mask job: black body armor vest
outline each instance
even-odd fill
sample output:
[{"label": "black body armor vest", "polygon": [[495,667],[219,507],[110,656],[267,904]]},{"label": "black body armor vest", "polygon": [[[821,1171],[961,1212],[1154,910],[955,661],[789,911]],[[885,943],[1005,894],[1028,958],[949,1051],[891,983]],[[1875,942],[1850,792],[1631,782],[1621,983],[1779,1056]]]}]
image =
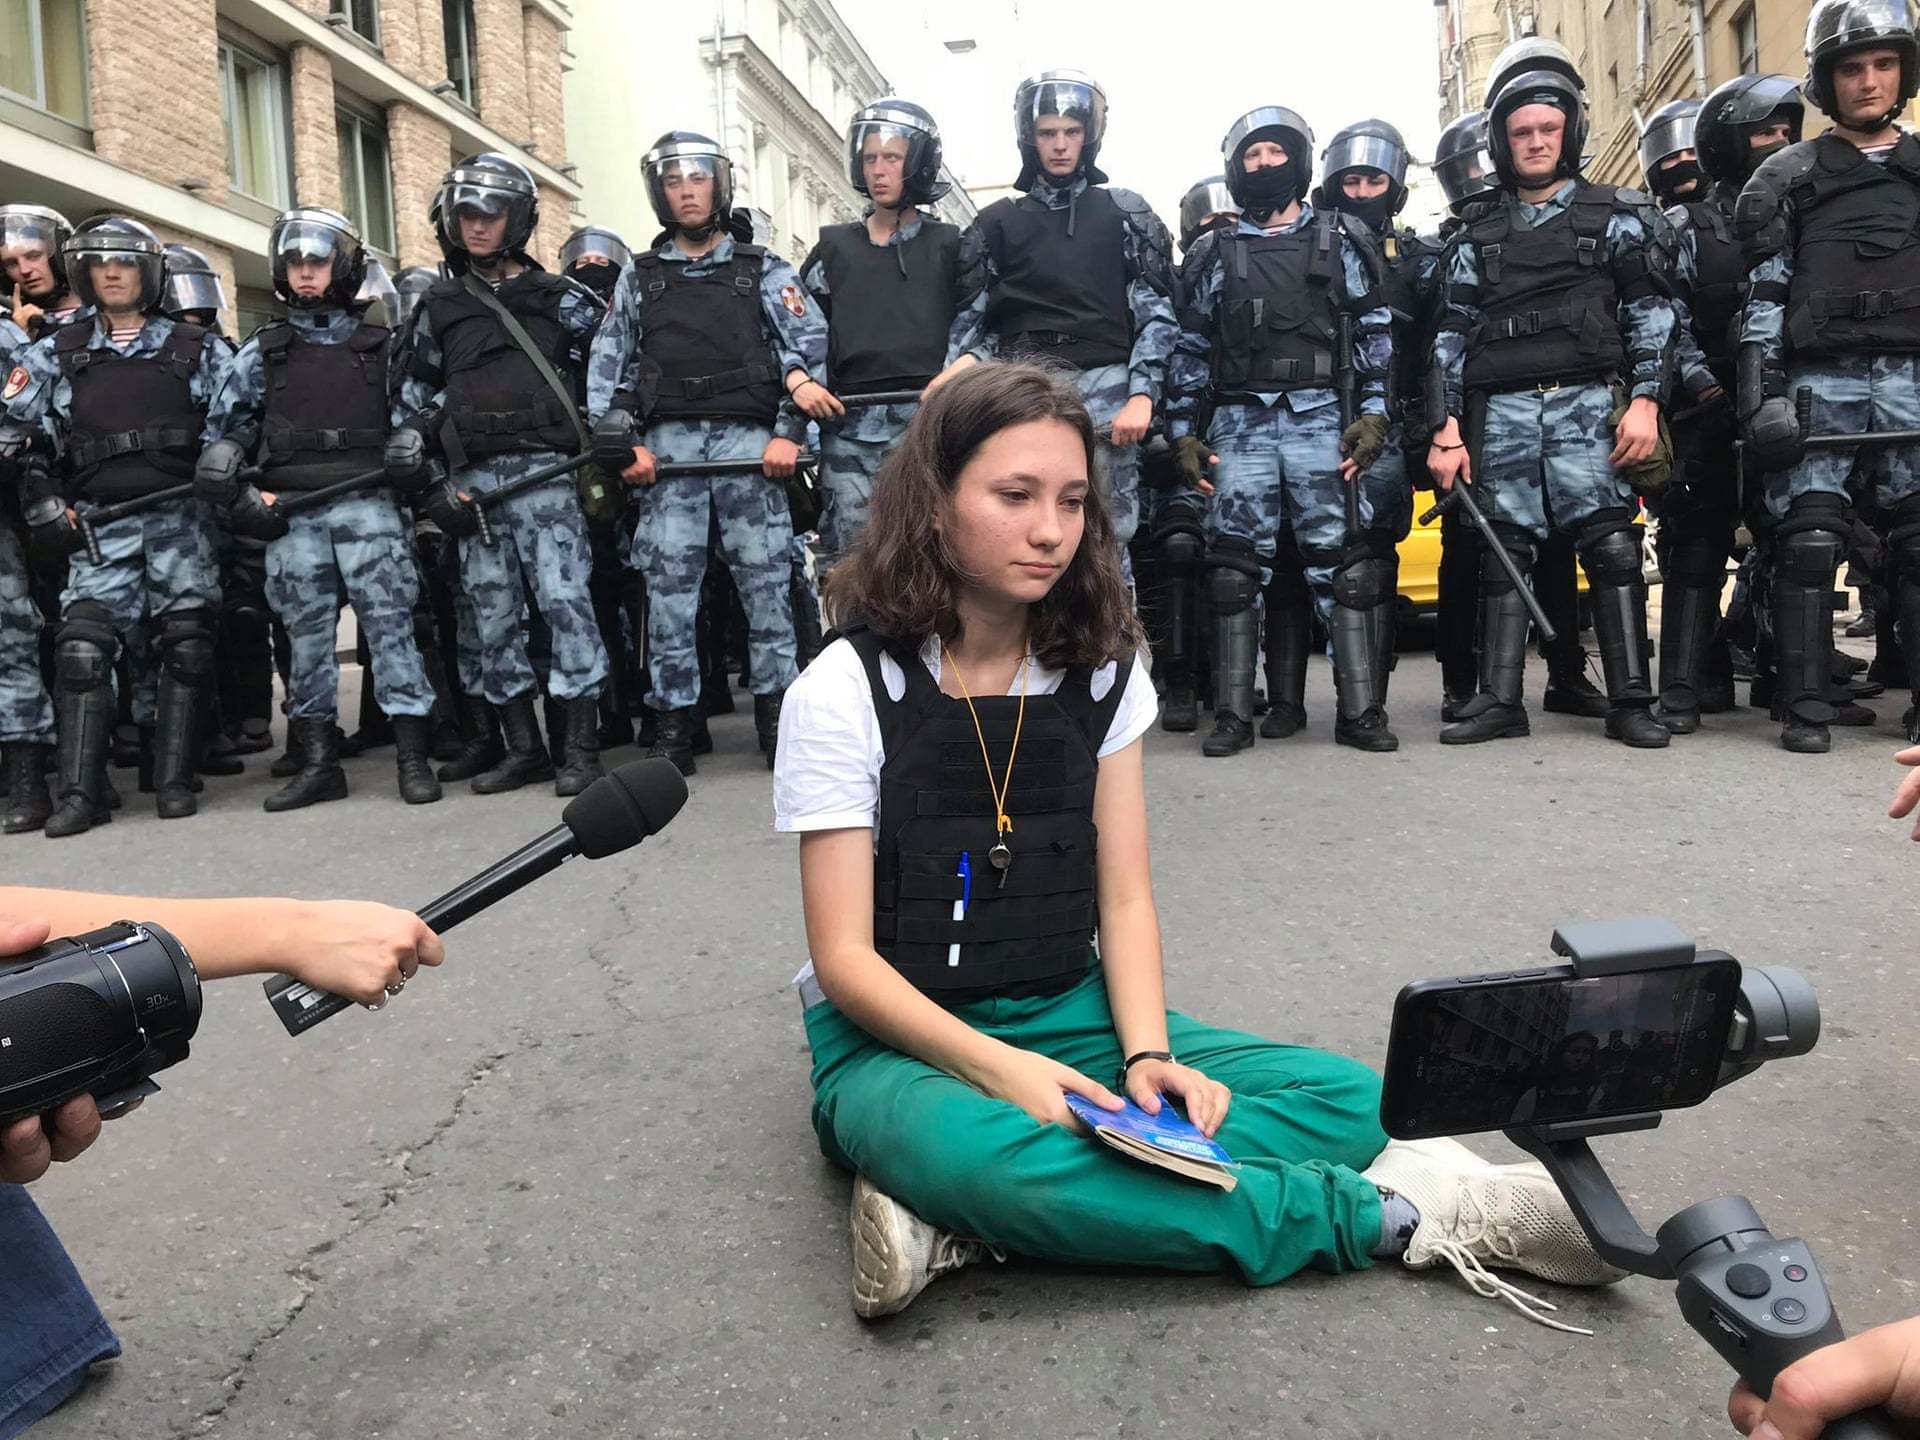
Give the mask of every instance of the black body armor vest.
[{"label": "black body armor vest", "polygon": [[1338,226],[1332,214],[1316,211],[1311,223],[1292,233],[1255,236],[1229,231],[1219,237],[1221,285],[1212,360],[1213,397],[1216,403],[1256,403],[1258,393],[1330,388],[1335,382],[1339,309],[1346,296]]},{"label": "black body armor vest", "polygon": [[[446,423],[453,427],[460,449],[473,458],[511,451],[571,452],[577,444],[576,422],[489,306],[458,277],[440,279],[426,294],[428,320],[442,357],[438,380],[446,389]],[[571,342],[560,320],[560,305],[572,284],[563,277],[530,268],[502,282],[493,294],[525,330],[539,352],[563,377],[572,369]]]},{"label": "black body armor vest", "polygon": [[1684,203],[1695,245],[1695,278],[1688,298],[1694,335],[1710,367],[1724,390],[1733,389],[1734,363],[1748,271],[1740,245],[1734,235],[1731,215],[1711,199]]},{"label": "black body armor vest", "polygon": [[657,252],[636,257],[636,285],[641,302],[641,351],[660,368],[661,378],[650,418],[738,418],[769,426],[777,419],[783,388],[781,371],[768,341],[760,294],[765,247],[736,243],[728,263],[698,277],[688,275],[688,263],[666,263]]},{"label": "black body armor vest", "polygon": [[1508,195],[1470,210],[1465,229],[1479,256],[1480,282],[1473,297],[1482,319],[1468,336],[1464,380],[1469,391],[1504,391],[1557,382],[1594,382],[1621,372],[1627,355],[1618,315],[1619,297],[1605,239],[1615,204],[1615,187],[1579,182],[1570,206],[1544,223],[1529,229],[1515,223],[1518,201]]},{"label": "black body armor vest", "polygon": [[199,452],[204,413],[194,401],[189,384],[208,332],[198,325],[177,321],[160,352],[130,357],[112,348],[88,349],[94,324],[68,324],[57,332],[53,351],[72,389],[66,461],[78,497],[101,503],[138,498],[190,478]]},{"label": "black body armor vest", "polygon": [[840,396],[920,388],[944,368],[959,266],[960,231],[953,225],[922,219],[921,228],[906,244],[877,246],[869,240],[865,222],[824,227],[818,249],[831,297],[828,360],[829,388]]},{"label": "black body armor vest", "polygon": [[[1113,686],[1098,703],[1091,696],[1089,667],[1074,667],[1052,695],[1028,695],[1005,806],[1014,826],[1008,840],[1013,856],[1003,884],[987,858],[996,838],[995,806],[972,715],[965,701],[943,695],[911,642],[889,642],[860,625],[845,633],[866,668],[884,746],[876,850],[874,934],[876,949],[919,989],[948,1007],[988,996],[1008,998],[1059,993],[1081,980],[1090,966],[1097,922],[1094,799],[1098,755],[1123,696],[1132,661],[1120,662]],[[998,777],[1004,775],[1021,701],[1017,696],[984,696],[972,700]],[[892,701],[883,675],[882,653],[890,653],[907,678],[903,697]],[[963,853],[972,871],[970,898],[960,872]],[[965,918],[953,920],[954,905],[967,898]]]},{"label": "black body armor vest", "polygon": [[1905,133],[1882,163],[1876,164],[1847,142],[1827,134],[1813,141],[1816,153],[1810,171],[1789,191],[1799,228],[1787,309],[1787,336],[1795,356],[1920,351],[1920,148],[1920,139]]},{"label": "black body armor vest", "polygon": [[288,321],[263,328],[256,338],[265,369],[261,462],[271,478],[264,488],[276,491],[311,491],[380,467],[389,429],[387,363],[390,330],[362,322],[344,343],[318,345]]},{"label": "black body armor vest", "polygon": [[999,279],[988,295],[987,326],[1000,340],[1002,355],[1042,354],[1083,369],[1129,362],[1133,340],[1124,215],[1108,191],[1092,185],[1069,206],[1054,210],[1032,196],[994,201],[976,222]]},{"label": "black body armor vest", "polygon": [[[1397,230],[1380,237],[1377,243],[1383,274],[1373,290],[1353,303],[1357,313],[1384,306],[1390,309],[1394,358],[1389,384],[1390,413],[1418,434],[1426,433],[1426,364],[1433,336],[1433,301],[1437,286],[1431,275],[1424,283],[1421,274],[1422,263],[1437,254],[1435,246],[1410,230]],[[1420,468],[1424,474],[1425,456],[1420,456]]]}]

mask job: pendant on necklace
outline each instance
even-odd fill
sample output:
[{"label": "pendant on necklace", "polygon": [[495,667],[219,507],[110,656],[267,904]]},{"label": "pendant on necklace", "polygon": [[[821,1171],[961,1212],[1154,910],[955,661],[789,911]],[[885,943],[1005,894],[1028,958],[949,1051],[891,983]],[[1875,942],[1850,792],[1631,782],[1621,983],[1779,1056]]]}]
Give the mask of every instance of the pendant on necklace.
[{"label": "pendant on necklace", "polygon": [[998,872],[997,888],[1004,888],[1008,871],[1013,857],[1010,848],[1003,839],[998,839],[988,853],[989,864]]}]

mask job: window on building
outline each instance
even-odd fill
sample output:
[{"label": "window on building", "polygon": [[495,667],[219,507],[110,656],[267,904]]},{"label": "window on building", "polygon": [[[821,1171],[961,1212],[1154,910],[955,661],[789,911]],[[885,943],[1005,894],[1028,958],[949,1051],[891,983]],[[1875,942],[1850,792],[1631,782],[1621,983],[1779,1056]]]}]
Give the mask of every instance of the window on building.
[{"label": "window on building", "polygon": [[333,0],[332,13],[344,26],[370,43],[379,44],[378,0]]},{"label": "window on building", "polygon": [[87,51],[82,0],[0,0],[0,91],[75,124],[87,124]]},{"label": "window on building", "polygon": [[280,65],[230,42],[222,41],[218,49],[223,91],[223,111],[231,185],[236,191],[280,209],[289,204],[289,127],[284,74]]},{"label": "window on building", "polygon": [[477,70],[475,61],[476,29],[473,0],[443,0],[443,19],[448,78],[454,83],[456,96],[470,108],[478,109]]},{"label": "window on building", "polygon": [[369,113],[345,106],[337,111],[339,162],[344,212],[356,223],[366,244],[391,256],[396,247],[388,141],[384,121]]},{"label": "window on building", "polygon": [[1759,74],[1757,25],[1754,6],[1750,3],[1732,20],[1738,61],[1738,69],[1741,74]]}]

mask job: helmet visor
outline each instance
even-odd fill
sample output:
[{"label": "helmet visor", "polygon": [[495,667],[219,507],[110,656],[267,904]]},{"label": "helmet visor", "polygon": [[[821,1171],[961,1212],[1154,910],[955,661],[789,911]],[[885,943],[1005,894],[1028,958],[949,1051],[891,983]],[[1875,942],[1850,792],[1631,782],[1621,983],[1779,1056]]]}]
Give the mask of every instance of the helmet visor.
[{"label": "helmet visor", "polygon": [[1655,118],[1641,139],[1640,149],[1643,168],[1650,171],[1662,161],[1684,150],[1694,149],[1697,113],[1680,113]]},{"label": "helmet visor", "polygon": [[891,174],[897,176],[901,185],[923,168],[932,141],[925,131],[917,127],[877,120],[864,120],[853,123],[848,136],[849,178],[858,190],[869,194],[871,180],[875,175]]},{"label": "helmet visor", "polygon": [[9,256],[33,252],[49,256],[55,253],[60,242],[57,224],[50,217],[19,211],[0,212],[0,253]]},{"label": "helmet visor", "polygon": [[1225,214],[1238,216],[1241,212],[1241,207],[1231,194],[1225,181],[1221,179],[1204,182],[1191,188],[1182,199],[1180,217],[1183,244],[1189,244],[1210,218]]},{"label": "helmet visor", "polygon": [[1456,204],[1469,197],[1494,188],[1497,184],[1492,157],[1483,140],[1478,145],[1455,153],[1435,162],[1434,171],[1449,204]]},{"label": "helmet visor", "polygon": [[1810,57],[1816,54],[1831,55],[1849,47],[1865,45],[1875,40],[1912,37],[1913,23],[1908,0],[1830,0],[1825,4],[1816,5],[1809,18],[1805,49]]},{"label": "helmet visor", "polygon": [[217,311],[223,307],[224,299],[217,276],[199,272],[169,273],[167,284],[166,308],[172,313],[205,310]]},{"label": "helmet visor", "polygon": [[625,270],[632,262],[632,251],[618,236],[609,231],[598,229],[585,229],[570,237],[560,251],[559,259],[562,270],[571,270],[583,260],[592,257]]},{"label": "helmet visor", "polygon": [[1381,136],[1366,134],[1355,134],[1337,137],[1329,145],[1324,158],[1325,172],[1330,182],[1343,171],[1361,168],[1374,170],[1384,174],[1396,185],[1403,185],[1408,164],[1407,152],[1403,146]]},{"label": "helmet visor", "polygon": [[293,220],[277,225],[272,238],[273,257],[278,267],[298,260],[330,264],[339,255],[352,253],[348,238],[334,227],[308,220]]},{"label": "helmet visor", "polygon": [[1061,118],[1078,121],[1084,128],[1084,142],[1089,145],[1098,145],[1104,134],[1107,101],[1101,91],[1087,82],[1070,80],[1044,80],[1022,89],[1017,101],[1017,125],[1021,142],[1031,144],[1035,138],[1040,120]]},{"label": "helmet visor", "polygon": [[363,278],[354,299],[354,304],[367,323],[393,328],[398,324],[401,317],[400,297],[389,273],[384,265],[377,259],[370,259]]}]

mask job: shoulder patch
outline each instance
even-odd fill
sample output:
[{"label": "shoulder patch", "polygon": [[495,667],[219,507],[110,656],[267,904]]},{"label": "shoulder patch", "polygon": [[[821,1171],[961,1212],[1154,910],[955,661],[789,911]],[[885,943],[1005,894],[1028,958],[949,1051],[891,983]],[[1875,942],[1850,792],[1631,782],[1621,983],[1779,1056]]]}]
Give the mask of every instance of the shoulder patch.
[{"label": "shoulder patch", "polygon": [[11,370],[5,383],[4,390],[0,390],[0,400],[10,401],[24,391],[32,380],[30,374],[24,366],[15,365]]},{"label": "shoulder patch", "polygon": [[790,283],[782,286],[778,296],[785,309],[797,318],[804,318],[807,312],[805,300],[800,289],[797,285]]}]

